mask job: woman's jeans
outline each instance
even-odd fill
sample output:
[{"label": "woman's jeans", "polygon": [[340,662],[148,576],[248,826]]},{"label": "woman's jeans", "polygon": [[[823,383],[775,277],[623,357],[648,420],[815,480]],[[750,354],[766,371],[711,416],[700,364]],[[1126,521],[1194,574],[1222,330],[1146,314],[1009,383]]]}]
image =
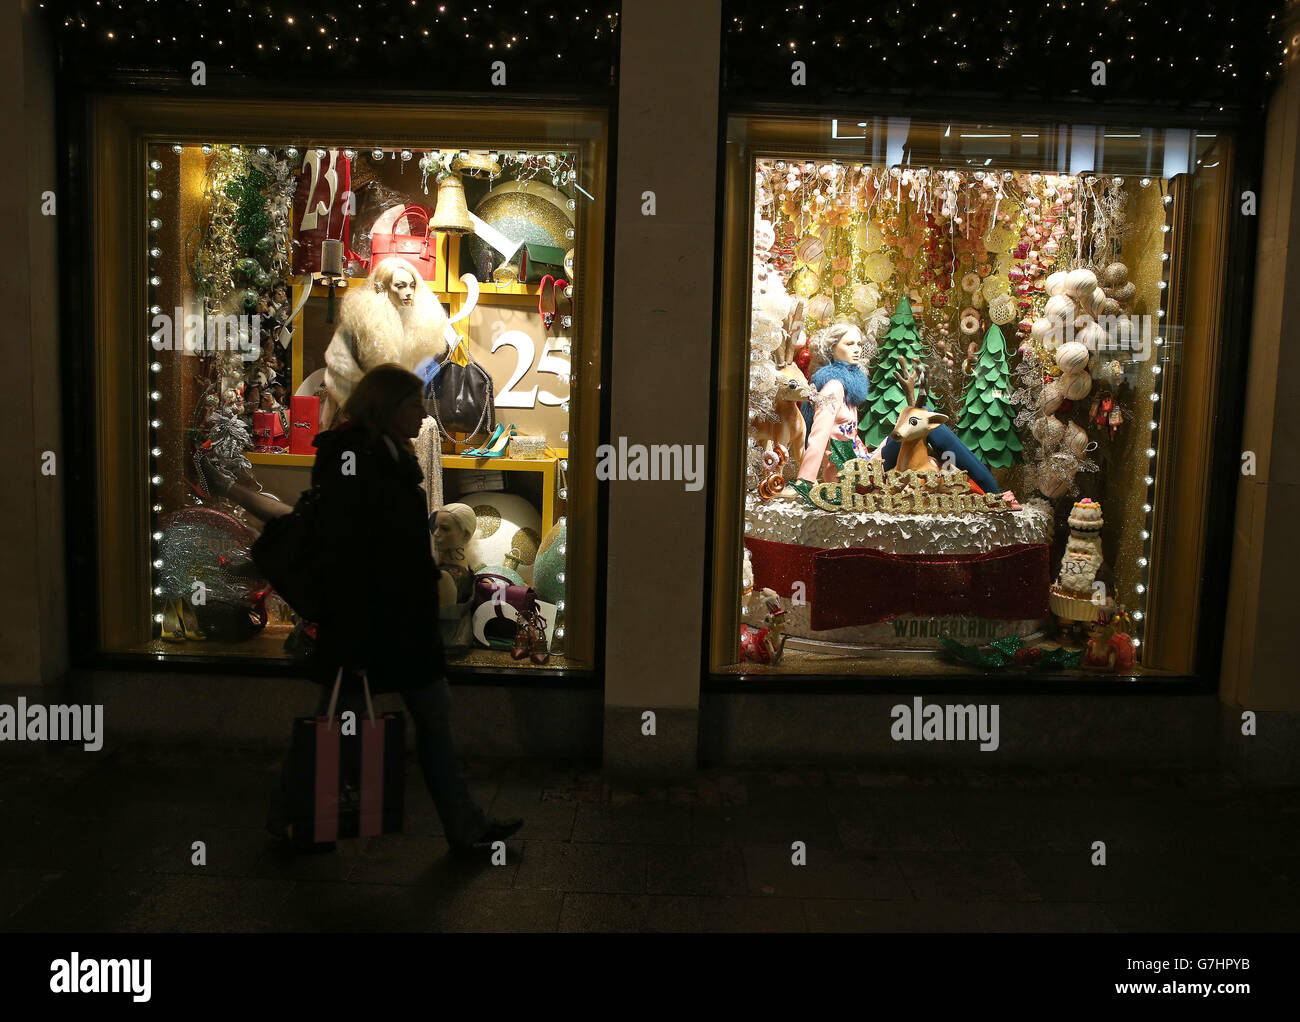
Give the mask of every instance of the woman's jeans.
[{"label": "woman's jeans", "polygon": [[[484,812],[473,800],[456,758],[450,727],[450,692],[447,679],[441,678],[432,683],[402,692],[406,707],[415,725],[418,760],[449,844],[470,844],[480,839],[488,826]],[[285,807],[289,804],[291,779],[290,754],[282,760],[280,780],[273,794],[267,820],[268,828],[281,834],[288,822]],[[335,712],[336,716],[348,709],[356,711],[358,723],[366,719],[365,699],[358,679],[344,678]],[[315,716],[322,717],[327,713],[332,688],[323,685]]]}]

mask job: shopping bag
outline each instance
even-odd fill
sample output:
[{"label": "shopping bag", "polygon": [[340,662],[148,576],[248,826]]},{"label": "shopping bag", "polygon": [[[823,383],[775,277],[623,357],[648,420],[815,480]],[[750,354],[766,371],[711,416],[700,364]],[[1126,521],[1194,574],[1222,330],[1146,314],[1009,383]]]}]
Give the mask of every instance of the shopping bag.
[{"label": "shopping bag", "polygon": [[306,845],[332,842],[342,838],[373,836],[401,831],[403,823],[405,748],[405,716],[400,713],[374,714],[366,672],[362,671],[367,713],[356,720],[355,734],[343,734],[341,717],[334,715],[344,671],[340,667],[326,716],[295,719],[290,765],[292,773],[289,813],[297,843]]}]

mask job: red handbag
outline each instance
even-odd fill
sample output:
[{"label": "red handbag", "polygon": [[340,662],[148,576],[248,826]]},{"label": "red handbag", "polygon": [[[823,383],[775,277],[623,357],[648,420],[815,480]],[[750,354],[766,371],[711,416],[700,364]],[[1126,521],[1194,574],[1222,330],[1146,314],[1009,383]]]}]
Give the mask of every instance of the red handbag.
[{"label": "red handbag", "polygon": [[[513,583],[509,578],[498,574],[485,572],[475,575],[471,608],[476,612],[484,603],[493,606],[493,617],[484,624],[484,633],[490,646],[505,649],[510,649],[515,634],[517,618],[536,613],[538,609],[535,591],[532,587]],[[507,605],[515,611],[515,618],[506,614]]]},{"label": "red handbag", "polygon": [[[424,281],[432,281],[436,264],[435,242],[429,222],[429,212],[422,207],[415,205],[393,206],[376,220],[371,237],[371,270],[384,258],[395,257],[403,258],[415,267]],[[409,226],[414,226],[413,221],[422,219],[426,227],[423,234],[407,233],[395,233],[396,225],[405,218]]]},{"label": "red handbag", "polygon": [[281,418],[278,412],[270,411],[256,411],[253,416],[254,424],[253,433],[255,453],[276,453],[284,451],[288,447]]}]

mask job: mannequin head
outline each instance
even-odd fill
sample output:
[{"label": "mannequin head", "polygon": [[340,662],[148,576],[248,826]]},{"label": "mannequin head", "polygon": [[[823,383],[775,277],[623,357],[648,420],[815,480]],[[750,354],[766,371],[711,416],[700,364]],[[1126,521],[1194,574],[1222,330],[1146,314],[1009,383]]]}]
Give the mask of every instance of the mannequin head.
[{"label": "mannequin head", "polygon": [[420,277],[419,271],[404,259],[391,257],[380,261],[363,286],[349,287],[343,301],[335,334],[326,353],[326,386],[334,405],[340,406],[348,400],[358,375],[385,363],[393,363],[412,370],[425,356],[440,360],[446,355],[448,319],[440,301]]},{"label": "mannequin head", "polygon": [[414,305],[416,284],[414,275],[407,267],[399,267],[394,271],[388,287],[389,299],[397,308],[408,308]]},{"label": "mannequin head", "polygon": [[858,327],[850,323],[836,323],[822,332],[812,342],[814,352],[823,364],[835,361],[859,364],[862,356],[862,335]]},{"label": "mannequin head", "polygon": [[446,504],[435,513],[432,533],[440,564],[466,562],[469,549],[477,531],[477,516],[472,508],[462,503]]},{"label": "mannequin head", "polygon": [[406,260],[396,257],[390,257],[381,261],[375,268],[371,277],[371,284],[376,292],[385,294],[392,306],[400,311],[415,308],[418,302],[418,289],[422,283],[416,270]]}]

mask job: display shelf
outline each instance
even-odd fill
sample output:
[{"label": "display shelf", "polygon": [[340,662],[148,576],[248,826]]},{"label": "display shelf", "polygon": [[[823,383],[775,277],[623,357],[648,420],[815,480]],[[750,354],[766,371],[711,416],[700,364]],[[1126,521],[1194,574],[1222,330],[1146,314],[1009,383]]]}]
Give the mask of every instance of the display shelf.
[{"label": "display shelf", "polygon": [[[505,296],[524,296],[536,299],[539,295],[540,283],[526,284],[515,282],[507,284],[491,284],[479,282],[480,296],[498,295]],[[450,278],[449,293],[467,294],[468,290],[467,286],[461,282],[458,275]]]},{"label": "display shelf", "polygon": [[249,463],[265,465],[286,466],[298,466],[309,467],[314,464],[315,456],[289,453],[283,454],[252,452],[243,452]]},{"label": "display shelf", "polygon": [[[459,239],[449,239],[446,248],[446,285],[449,292],[463,294],[468,293],[468,288],[460,279],[463,272],[460,263],[460,248]],[[501,296],[518,296],[538,298],[540,293],[540,281],[526,284],[515,281],[505,284],[479,282],[480,296],[496,295]]]},{"label": "display shelf", "polygon": [[546,458],[536,459],[516,459],[507,457],[491,458],[468,457],[463,455],[442,454],[441,460],[444,471],[452,469],[541,472],[542,476],[542,536],[547,535],[555,522],[557,464],[559,459],[567,456],[567,451],[556,451],[550,449]]},{"label": "display shelf", "polygon": [[[555,522],[557,464],[560,459],[567,457],[567,449],[548,448],[547,456],[539,459],[491,458],[469,457],[463,455],[443,454],[440,459],[444,470],[493,470],[519,472],[538,472],[542,474],[543,506],[541,510],[543,536],[547,534]],[[245,457],[254,465],[310,468],[314,463],[316,455],[255,453],[245,451]]]}]

